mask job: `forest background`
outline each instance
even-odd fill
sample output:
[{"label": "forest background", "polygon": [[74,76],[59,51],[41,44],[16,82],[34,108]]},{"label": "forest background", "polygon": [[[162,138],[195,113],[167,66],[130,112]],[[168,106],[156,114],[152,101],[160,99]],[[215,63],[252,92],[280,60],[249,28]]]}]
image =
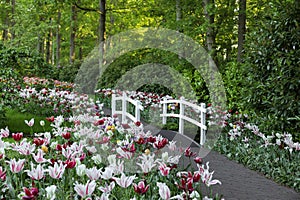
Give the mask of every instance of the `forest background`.
[{"label": "forest background", "polygon": [[[138,0],[67,0],[63,1],[53,0],[0,0],[0,68],[2,74],[8,73],[8,69],[13,70],[19,76],[35,76],[56,79],[63,81],[73,82],[76,75],[83,61],[95,47],[100,42],[113,35],[129,30],[142,27],[166,28],[178,31],[190,37],[206,48],[216,63],[222,75],[226,90],[229,109],[243,113],[248,114],[253,122],[259,124],[260,130],[265,133],[280,132],[287,132],[292,133],[296,142],[300,140],[299,132],[300,128],[300,103],[299,99],[300,83],[300,30],[299,26],[300,18],[300,11],[299,0],[186,0],[150,0],[146,1]],[[122,75],[135,66],[153,61],[171,66],[179,72],[190,82],[197,94],[198,101],[209,103],[209,93],[201,76],[188,62],[169,52],[156,49],[144,49],[126,53],[114,61],[99,82],[99,88],[111,88]],[[140,90],[162,93],[168,93],[166,88],[153,85],[146,85]]]}]

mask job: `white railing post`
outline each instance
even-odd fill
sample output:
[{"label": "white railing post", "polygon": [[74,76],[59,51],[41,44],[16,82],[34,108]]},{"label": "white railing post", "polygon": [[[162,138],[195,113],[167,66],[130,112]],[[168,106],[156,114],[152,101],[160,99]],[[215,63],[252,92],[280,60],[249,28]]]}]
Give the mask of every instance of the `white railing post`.
[{"label": "white railing post", "polygon": [[[167,102],[164,102],[163,105],[163,112],[162,123],[165,124],[167,123],[167,116],[165,116],[167,113]],[[167,101],[167,98],[165,97],[164,96],[163,101]]]},{"label": "white railing post", "polygon": [[[206,114],[207,113],[203,112],[206,108],[204,107],[206,107],[205,103],[201,103],[201,109],[202,107],[201,114],[201,124],[205,126],[206,124]],[[205,129],[201,128],[200,143],[200,145],[203,145],[205,143],[206,137]]]},{"label": "white railing post", "polygon": [[180,100],[180,109],[179,124],[179,133],[182,134],[184,133],[184,118],[183,120],[184,114],[184,108],[185,110],[184,105],[184,104],[183,100],[184,102],[184,97],[181,97]]},{"label": "white railing post", "polygon": [[122,95],[122,123],[125,124],[126,123],[126,119],[127,105],[126,92],[124,91]]},{"label": "white railing post", "polygon": [[136,101],[135,110],[135,115],[136,121],[140,121],[140,110],[141,102],[140,101]]},{"label": "white railing post", "polygon": [[115,97],[116,99],[116,94],[112,94],[112,98],[111,105],[112,110],[111,113],[112,111],[112,116],[115,114],[116,110],[116,102]]}]

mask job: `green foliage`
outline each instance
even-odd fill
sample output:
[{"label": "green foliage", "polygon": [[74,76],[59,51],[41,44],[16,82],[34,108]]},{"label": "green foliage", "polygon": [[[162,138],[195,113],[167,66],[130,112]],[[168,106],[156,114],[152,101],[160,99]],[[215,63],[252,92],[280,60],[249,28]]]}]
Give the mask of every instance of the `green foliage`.
[{"label": "green foliage", "polygon": [[[114,61],[104,72],[99,81],[98,88],[113,88],[123,75],[127,72],[134,73],[134,67],[153,62],[168,66],[176,71],[176,73],[181,74],[186,81],[190,84],[196,95],[198,101],[205,102],[209,102],[209,93],[204,81],[200,74],[195,69],[190,63],[183,59],[178,58],[178,56],[173,53],[155,49],[145,49],[143,50],[139,50],[124,54]],[[160,87],[156,87],[157,85],[146,84],[140,88],[148,92],[150,87],[154,93],[161,94],[166,94],[171,95],[175,92],[170,90],[173,88],[181,89],[175,84],[182,84],[175,81],[172,85],[164,85]],[[163,77],[167,74],[159,74],[159,80],[165,79],[166,80],[171,77]],[[135,77],[137,81],[141,77],[136,77]]]},{"label": "green foliage", "polygon": [[15,71],[10,68],[0,68],[0,92],[1,100],[0,104],[6,106],[8,106],[12,105],[12,102],[14,98],[15,94],[14,92],[16,88],[20,83],[20,77]]},{"label": "green foliage", "polygon": [[224,85],[226,89],[227,104],[229,109],[234,110],[239,110],[239,111],[243,110],[243,102],[242,100],[243,98],[241,93],[244,86],[244,78],[243,73],[241,67],[238,63],[234,62],[229,62],[226,66],[224,70],[223,77]]},{"label": "green foliage", "polygon": [[81,63],[80,62],[76,62],[76,63],[58,67],[54,70],[54,77],[58,80],[73,83],[80,67],[81,65]]},{"label": "green foliage", "polygon": [[0,68],[4,68],[7,69],[11,68],[15,70],[16,70],[16,72],[22,76],[36,76],[48,78],[52,78],[53,73],[51,65],[47,64],[42,57],[34,53],[27,47],[12,47],[6,46],[2,44],[1,46],[0,44]]},{"label": "green foliage", "polygon": [[6,123],[7,122],[6,113],[7,107],[12,105],[13,99],[15,99],[14,96],[14,89],[15,87],[18,83],[19,78],[17,74],[11,69],[0,68],[0,94],[1,98],[0,103],[0,127],[3,127]]},{"label": "green foliage", "polygon": [[245,88],[244,93],[247,104],[247,108],[253,110],[257,116],[257,121],[263,131],[270,132],[270,130],[279,131],[287,131],[295,134],[300,128],[300,124],[295,119],[300,116],[300,103],[299,99],[300,83],[300,39],[299,30],[300,14],[298,9],[291,3],[282,3],[278,2],[274,7],[279,9],[274,11],[274,18],[266,20],[264,25],[258,28],[249,35],[246,50],[244,70],[245,74]]},{"label": "green foliage", "polygon": [[0,127],[4,127],[7,122],[6,111],[3,105],[1,103],[0,106]]}]

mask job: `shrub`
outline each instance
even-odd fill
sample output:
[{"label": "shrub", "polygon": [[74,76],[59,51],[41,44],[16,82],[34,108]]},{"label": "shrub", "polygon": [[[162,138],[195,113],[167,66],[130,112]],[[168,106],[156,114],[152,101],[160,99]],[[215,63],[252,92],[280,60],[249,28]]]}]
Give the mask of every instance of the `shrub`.
[{"label": "shrub", "polygon": [[299,26],[300,16],[299,9],[291,3],[282,3],[278,2],[279,5],[273,6],[279,9],[274,12],[274,16],[272,20],[268,20],[250,35],[246,49],[244,70],[246,86],[244,93],[246,97],[247,107],[255,112],[257,119],[261,125],[261,129],[265,131],[271,132],[271,130],[280,132],[287,131],[295,134],[300,128],[300,123],[297,123],[297,120],[300,115],[300,103],[299,99],[300,83],[300,60],[299,56],[300,52],[300,43]]},{"label": "shrub", "polygon": [[27,47],[17,48],[19,47],[9,47],[5,46],[2,44],[0,44],[0,67],[3,68],[10,68],[16,70],[20,75],[24,76],[36,76],[48,78],[52,78],[53,74],[53,71],[52,66],[45,62],[43,58],[37,54],[33,52]]}]

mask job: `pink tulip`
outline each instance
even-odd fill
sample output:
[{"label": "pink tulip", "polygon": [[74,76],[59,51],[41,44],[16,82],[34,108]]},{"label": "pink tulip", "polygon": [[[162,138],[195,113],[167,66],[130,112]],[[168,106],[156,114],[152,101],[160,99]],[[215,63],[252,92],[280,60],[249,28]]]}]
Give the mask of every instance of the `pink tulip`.
[{"label": "pink tulip", "polygon": [[99,171],[96,167],[92,167],[94,168],[86,169],[86,174],[89,178],[91,180],[98,180],[101,176],[101,168]]},{"label": "pink tulip", "polygon": [[157,182],[157,185],[159,189],[159,193],[160,197],[164,200],[169,200],[170,198],[170,190],[168,186],[164,183]]},{"label": "pink tulip", "polygon": [[1,129],[0,132],[0,136],[2,136],[4,138],[8,137],[10,132],[9,131],[8,127],[4,128],[6,129]]},{"label": "pink tulip", "polygon": [[37,163],[43,163],[48,161],[44,158],[43,159],[44,153],[42,149],[38,149],[38,151],[36,155],[34,154],[32,154],[34,159]]},{"label": "pink tulip", "polygon": [[113,190],[115,186],[115,182],[111,182],[110,185],[107,185],[107,183],[105,183],[105,187],[100,186],[98,189],[102,192],[104,193],[108,193],[112,191]]},{"label": "pink tulip", "polygon": [[32,127],[34,124],[34,119],[33,117],[30,121],[26,120],[25,121],[26,124],[30,127]]},{"label": "pink tulip", "polygon": [[3,181],[5,181],[6,177],[6,174],[5,169],[4,171],[1,165],[0,168],[0,179]]},{"label": "pink tulip", "polygon": [[198,172],[200,173],[202,182],[205,184],[209,187],[209,186],[217,184],[221,184],[221,182],[220,181],[215,179],[216,180],[212,180],[212,176],[214,172],[213,170],[213,172],[209,172],[209,162],[206,163],[206,167],[205,169],[204,165],[198,165]]},{"label": "pink tulip", "polygon": [[9,161],[5,161],[10,164],[10,168],[13,173],[18,173],[23,169],[25,161],[25,159],[21,159],[18,161],[15,160],[15,158]]},{"label": "pink tulip", "polygon": [[91,195],[94,191],[96,186],[96,183],[93,179],[91,182],[89,181],[85,184],[87,185],[79,184],[80,183],[76,182],[74,189],[77,193],[77,194],[83,198],[84,198]]},{"label": "pink tulip", "polygon": [[126,177],[124,173],[123,172],[120,178],[118,178],[114,177],[114,179],[118,185],[124,188],[126,188],[130,186],[135,178],[136,178],[135,175],[133,176]]},{"label": "pink tulip", "polygon": [[54,167],[48,166],[50,167],[46,170],[44,171],[47,171],[52,178],[56,179],[60,179],[62,177],[66,167],[66,164],[62,164],[64,163],[60,162],[59,166],[57,162],[54,163],[54,164]]},{"label": "pink tulip", "polygon": [[31,177],[31,178],[35,180],[39,180],[43,178],[44,176],[44,171],[43,167],[39,164],[35,169],[32,162],[31,165],[31,171],[27,170],[24,171],[28,173],[26,174]]},{"label": "pink tulip", "polygon": [[160,165],[159,168],[160,172],[162,176],[168,176],[168,175],[170,171],[170,167],[167,167],[165,163],[164,163]]},{"label": "pink tulip", "polygon": [[24,139],[20,142],[21,143],[14,146],[12,146],[14,150],[19,152],[20,154],[25,155],[29,155],[33,153],[35,149],[35,145],[33,145],[28,142],[27,142],[26,138]]}]

